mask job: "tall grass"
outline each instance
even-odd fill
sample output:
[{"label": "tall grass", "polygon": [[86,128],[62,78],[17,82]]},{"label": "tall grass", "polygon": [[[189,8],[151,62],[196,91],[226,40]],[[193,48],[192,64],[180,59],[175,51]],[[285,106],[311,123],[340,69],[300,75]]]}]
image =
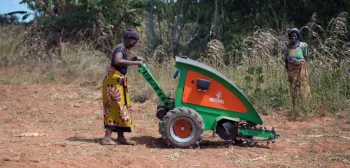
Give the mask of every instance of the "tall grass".
[{"label": "tall grass", "polygon": [[[243,92],[261,114],[269,114],[277,109],[292,119],[304,119],[316,115],[331,115],[347,106],[346,100],[350,99],[350,81],[349,58],[350,48],[341,47],[344,43],[343,34],[347,34],[346,19],[340,18],[343,14],[331,21],[326,34],[315,30],[318,26],[311,23],[304,27],[302,31],[309,30],[312,36],[304,36],[309,45],[310,57],[307,61],[307,68],[309,73],[312,96],[312,102],[303,109],[293,109],[287,76],[283,61],[282,50],[285,44],[286,35],[276,31],[259,29],[242,40],[241,47],[237,53],[242,56],[242,62],[233,61],[222,59],[224,48],[218,40],[208,44],[208,53],[203,53],[204,58],[200,60],[216,69],[232,80]],[[2,27],[0,33],[0,52],[1,66],[17,66],[14,71],[10,71],[0,79],[5,84],[42,83],[48,83],[52,82],[65,84],[72,83],[82,86],[93,86],[100,89],[101,83],[110,63],[109,59],[102,53],[92,49],[89,43],[83,43],[76,45],[65,43],[60,44],[60,55],[49,61],[42,61],[37,59],[29,60],[36,57],[20,57],[27,54],[25,48],[15,48],[21,43],[22,27]],[[152,54],[146,55],[141,50],[132,53],[147,57],[146,63],[164,91],[171,97],[176,97],[175,92],[179,80],[171,78],[175,70],[175,61],[165,53],[156,51]],[[149,100],[159,102],[157,96],[137,71],[137,67],[131,67],[128,74],[130,92],[133,101],[142,102]],[[137,48],[146,48],[147,43],[141,43]]]},{"label": "tall grass", "polygon": [[1,25],[0,27],[0,66],[8,65],[18,60],[15,59],[19,58],[15,56],[17,48],[17,47],[20,43],[25,27],[24,26],[16,25],[11,25],[3,27]]},{"label": "tall grass", "polygon": [[[104,75],[109,65],[109,61],[105,55],[99,51],[93,50],[89,44],[85,43],[78,45],[71,45],[68,43],[61,43],[60,55],[60,59],[53,59],[50,61],[42,61],[35,56],[31,57],[22,57],[21,53],[26,51],[22,46],[19,51],[15,46],[21,43],[21,39],[17,38],[18,34],[24,33],[19,31],[11,37],[7,37],[9,41],[0,41],[1,65],[2,68],[7,67],[9,68],[14,67],[14,71],[8,71],[1,80],[3,84],[22,84],[33,83],[37,84],[54,82],[64,84],[75,83],[81,86],[100,86]],[[13,29],[9,28],[2,28],[5,32],[0,33],[0,36],[4,36],[12,33],[18,29]]]}]

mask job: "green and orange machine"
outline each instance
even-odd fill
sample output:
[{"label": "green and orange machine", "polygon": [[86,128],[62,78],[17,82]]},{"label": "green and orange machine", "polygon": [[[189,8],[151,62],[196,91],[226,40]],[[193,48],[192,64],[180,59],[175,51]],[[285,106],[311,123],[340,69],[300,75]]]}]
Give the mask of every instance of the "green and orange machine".
[{"label": "green and orange machine", "polygon": [[247,98],[232,81],[212,68],[206,65],[186,57],[177,56],[175,66],[178,70],[179,76],[178,86],[175,99],[166,96],[149,70],[146,65],[140,66],[139,71],[154,90],[161,100],[162,104],[158,105],[156,115],[159,120],[159,131],[164,141],[170,146],[178,148],[184,148],[193,147],[200,144],[203,138],[203,134],[205,130],[213,130],[221,139],[237,143],[254,144],[261,142],[273,143],[278,136],[273,128],[270,130],[256,126],[264,124],[256,110]]}]

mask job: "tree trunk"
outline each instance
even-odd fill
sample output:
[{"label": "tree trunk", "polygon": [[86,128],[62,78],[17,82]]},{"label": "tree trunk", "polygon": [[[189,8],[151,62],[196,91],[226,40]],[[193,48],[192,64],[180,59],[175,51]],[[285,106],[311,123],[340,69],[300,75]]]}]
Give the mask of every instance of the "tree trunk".
[{"label": "tree trunk", "polygon": [[150,43],[151,47],[154,47],[155,39],[156,35],[155,34],[154,24],[153,19],[154,21],[153,14],[153,0],[148,0],[148,31],[149,29],[148,33],[148,37],[149,45]]},{"label": "tree trunk", "polygon": [[178,25],[180,21],[179,22],[180,18],[179,20],[181,9],[181,3],[182,1],[180,0],[176,2],[178,3],[178,5],[176,9],[176,13],[174,13],[173,18],[172,36],[171,44],[170,44],[168,49],[168,53],[173,53],[174,56],[174,50],[176,46],[176,44],[175,43],[177,38],[176,37],[178,31],[177,28],[178,30]]},{"label": "tree trunk", "polygon": [[198,10],[196,18],[196,22],[190,35],[190,37],[184,45],[184,48],[187,49],[188,47],[188,46],[197,35],[198,34],[197,31],[198,25],[200,14],[200,8],[198,8]]},{"label": "tree trunk", "polygon": [[158,19],[159,33],[159,38],[161,45],[163,40],[162,37],[162,31],[161,26],[162,16],[160,7],[159,3],[162,3],[158,1],[156,4],[157,4],[157,9]]},{"label": "tree trunk", "polygon": [[224,4],[224,0],[221,0],[221,5],[222,19],[222,29],[221,33],[222,31],[221,37],[225,36],[224,35],[225,30],[224,27],[225,23],[225,19]]},{"label": "tree trunk", "polygon": [[196,21],[193,31],[191,35],[193,38],[193,36],[197,31],[199,20],[200,14],[200,10],[198,7],[197,18],[196,16]]},{"label": "tree trunk", "polygon": [[218,7],[218,1],[220,0],[215,0],[215,7],[214,16],[210,32],[210,39],[216,39],[217,35],[217,23]]},{"label": "tree trunk", "polygon": [[[255,0],[255,6],[254,21],[254,27],[257,26],[259,26],[259,20],[258,16],[259,12],[259,5],[260,5],[258,0]],[[278,28],[278,25],[277,26]]]}]

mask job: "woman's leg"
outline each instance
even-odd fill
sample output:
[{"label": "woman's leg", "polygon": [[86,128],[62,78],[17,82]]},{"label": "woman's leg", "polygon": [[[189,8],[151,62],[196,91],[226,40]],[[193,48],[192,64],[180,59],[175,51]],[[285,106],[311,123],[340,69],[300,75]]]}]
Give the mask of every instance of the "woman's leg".
[{"label": "woman's leg", "polygon": [[301,85],[302,97],[304,105],[309,106],[311,102],[311,89],[309,83],[309,75],[305,64],[303,64],[301,71]]},{"label": "woman's leg", "polygon": [[290,94],[291,94],[293,109],[295,107],[296,103],[296,93],[297,91],[295,85],[295,78],[293,72],[290,72],[289,70],[288,74],[288,78],[290,90]]},{"label": "woman's leg", "polygon": [[111,138],[112,132],[112,130],[107,128],[106,129],[105,134],[105,138]]},{"label": "woman's leg", "polygon": [[117,141],[121,143],[122,144],[130,145],[134,145],[136,143],[133,141],[127,140],[124,136],[124,132],[122,131],[118,131],[118,136]]}]

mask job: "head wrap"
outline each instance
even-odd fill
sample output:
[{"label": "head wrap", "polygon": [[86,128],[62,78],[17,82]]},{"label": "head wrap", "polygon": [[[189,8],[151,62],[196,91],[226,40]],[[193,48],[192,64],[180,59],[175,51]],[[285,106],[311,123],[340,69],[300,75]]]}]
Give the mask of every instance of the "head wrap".
[{"label": "head wrap", "polygon": [[139,36],[136,30],[131,28],[128,28],[126,32],[124,34],[123,38],[125,39],[132,38],[139,39]]},{"label": "head wrap", "polygon": [[298,38],[299,41],[300,39],[300,33],[298,29],[296,28],[294,28],[290,30],[288,34],[289,39],[292,33],[296,33],[296,34]]}]

